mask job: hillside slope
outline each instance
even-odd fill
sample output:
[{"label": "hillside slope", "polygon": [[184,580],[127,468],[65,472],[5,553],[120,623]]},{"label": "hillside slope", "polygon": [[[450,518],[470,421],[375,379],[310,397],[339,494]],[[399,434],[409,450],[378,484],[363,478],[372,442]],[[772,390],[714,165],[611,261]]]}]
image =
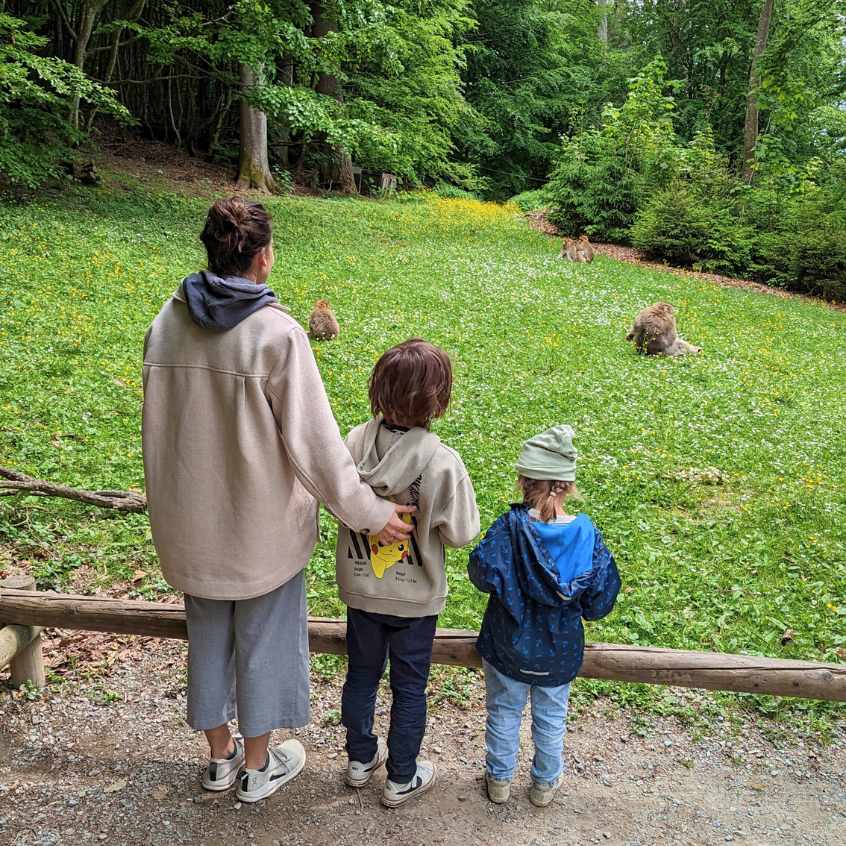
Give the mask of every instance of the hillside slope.
[{"label": "hillside slope", "polygon": [[[367,417],[366,382],[374,360],[389,345],[418,334],[447,348],[456,363],[453,408],[435,429],[462,454],[475,483],[485,526],[515,497],[513,465],[521,440],[554,423],[569,422],[577,432],[582,500],[617,556],[626,586],[613,616],[589,628],[592,639],[841,661],[846,645],[846,445],[841,426],[846,413],[846,315],[813,303],[721,287],[599,257],[591,266],[561,262],[550,239],[529,229],[511,207],[413,195],[397,200],[270,198],[278,260],[270,284],[296,317],[304,322],[315,298],[328,297],[341,320],[341,338],[314,348],[342,432]],[[147,188],[130,176],[112,173],[102,189],[73,192],[0,213],[0,465],[84,487],[143,487],[140,445],[140,360],[144,330],[183,276],[203,263],[198,236],[209,199]],[[145,515],[114,517],[69,503],[0,499],[0,570],[31,569],[44,586],[90,588],[100,585],[153,597],[167,590],[157,571]],[[681,334],[705,349],[696,359],[661,360],[639,357],[623,337],[638,309],[659,299],[676,305]],[[324,516],[324,538],[310,567],[310,603],[316,614],[341,613],[334,586],[334,525]],[[442,625],[477,627],[484,604],[465,576],[466,550],[449,553],[451,597]]]}]

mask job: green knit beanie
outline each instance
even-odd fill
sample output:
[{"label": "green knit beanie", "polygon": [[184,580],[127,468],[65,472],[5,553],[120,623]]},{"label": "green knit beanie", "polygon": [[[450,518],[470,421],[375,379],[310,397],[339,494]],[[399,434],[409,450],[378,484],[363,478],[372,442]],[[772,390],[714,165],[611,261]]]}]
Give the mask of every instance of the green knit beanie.
[{"label": "green knit beanie", "polygon": [[528,440],[523,444],[516,468],[519,474],[529,479],[548,480],[575,481],[577,452],[572,443],[574,432],[569,425],[558,425]]}]

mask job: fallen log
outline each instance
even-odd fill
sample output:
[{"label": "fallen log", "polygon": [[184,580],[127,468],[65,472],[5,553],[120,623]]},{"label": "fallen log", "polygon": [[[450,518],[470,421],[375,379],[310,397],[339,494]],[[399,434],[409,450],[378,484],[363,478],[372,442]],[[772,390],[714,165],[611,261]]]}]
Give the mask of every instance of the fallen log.
[{"label": "fallen log", "polygon": [[48,497],[60,497],[100,507],[126,512],[141,512],[147,510],[146,497],[142,494],[132,491],[110,490],[92,491],[79,489],[34,478],[10,469],[0,467],[0,496],[30,495]]},{"label": "fallen log", "polygon": [[[841,701],[846,701],[846,665],[613,644],[593,643],[587,645],[580,675],[584,677],[685,687]],[[0,619],[7,623],[99,631],[169,638],[187,639],[183,604],[155,603],[94,596],[80,596],[0,588]],[[481,666],[475,648],[476,632],[439,629],[434,642],[433,659],[435,663],[473,667]],[[345,654],[345,622],[309,617],[310,651],[317,653]]]}]

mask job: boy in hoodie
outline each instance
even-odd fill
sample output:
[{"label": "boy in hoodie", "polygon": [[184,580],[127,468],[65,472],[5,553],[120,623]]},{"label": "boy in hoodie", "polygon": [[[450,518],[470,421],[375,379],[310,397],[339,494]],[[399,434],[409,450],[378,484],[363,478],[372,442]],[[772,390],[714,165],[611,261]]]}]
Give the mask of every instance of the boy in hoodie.
[{"label": "boy in hoodie", "polygon": [[586,514],[567,515],[563,503],[574,491],[577,452],[572,445],[573,430],[567,426],[556,426],[524,443],[517,466],[524,501],[497,519],[471,555],[468,570],[472,583],[490,595],[477,645],[485,671],[487,708],[486,745],[486,786],[491,802],[506,803],[519,750],[521,718],[527,699],[531,696],[532,732],[535,748],[528,799],[539,808],[551,804],[563,773],[562,751],[570,684],[582,665],[584,645],[583,619],[594,620],[606,616],[612,609],[621,584],[616,565],[597,528]]},{"label": "boy in hoodie", "polygon": [[[347,731],[347,785],[363,788],[386,759],[388,774],[381,801],[393,808],[428,790],[435,782],[434,764],[417,760],[426,725],[426,690],[437,618],[444,606],[447,592],[444,546],[463,547],[479,534],[479,516],[472,484],[461,458],[428,429],[431,422],[445,413],[452,390],[451,360],[443,350],[421,339],[412,339],[387,351],[378,361],[371,376],[369,391],[373,419],[351,430],[346,441],[363,481],[379,496],[415,508],[411,537],[385,546],[377,537],[340,526],[336,554],[336,569],[341,598],[347,606],[348,671],[342,694],[342,722]],[[372,732],[376,694],[389,657],[392,698],[391,720],[387,743]]]}]

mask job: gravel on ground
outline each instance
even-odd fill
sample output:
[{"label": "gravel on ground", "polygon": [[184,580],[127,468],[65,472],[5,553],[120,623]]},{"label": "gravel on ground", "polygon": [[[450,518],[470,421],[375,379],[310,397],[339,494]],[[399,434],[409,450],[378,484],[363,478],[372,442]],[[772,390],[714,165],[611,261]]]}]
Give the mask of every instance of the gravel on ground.
[{"label": "gravel on ground", "polygon": [[[530,740],[527,731],[510,803],[496,807],[486,800],[482,778],[484,727],[483,684],[475,684],[461,707],[443,701],[432,708],[422,754],[437,764],[438,782],[429,794],[397,810],[387,810],[378,803],[385,771],[358,792],[343,786],[343,730],[338,724],[339,680],[313,676],[312,725],[296,732],[309,752],[305,772],[275,795],[255,805],[239,804],[232,793],[207,794],[198,786],[205,752],[203,741],[184,724],[185,644],[149,639],[141,650],[126,646],[86,681],[84,660],[71,679],[30,701],[24,692],[0,686],[0,845],[51,846],[55,844],[159,844],[232,843],[260,846],[366,846],[370,844],[473,846],[500,842],[528,846],[607,843],[629,846],[726,844],[840,846],[846,843],[846,727],[840,725],[827,745],[781,732],[762,732],[759,725],[717,718],[708,736],[698,737],[674,719],[655,717],[644,732],[643,719],[598,699],[570,721],[566,745],[568,771],[554,805],[536,810],[527,800]],[[384,733],[390,701],[381,695],[376,721]]]}]

